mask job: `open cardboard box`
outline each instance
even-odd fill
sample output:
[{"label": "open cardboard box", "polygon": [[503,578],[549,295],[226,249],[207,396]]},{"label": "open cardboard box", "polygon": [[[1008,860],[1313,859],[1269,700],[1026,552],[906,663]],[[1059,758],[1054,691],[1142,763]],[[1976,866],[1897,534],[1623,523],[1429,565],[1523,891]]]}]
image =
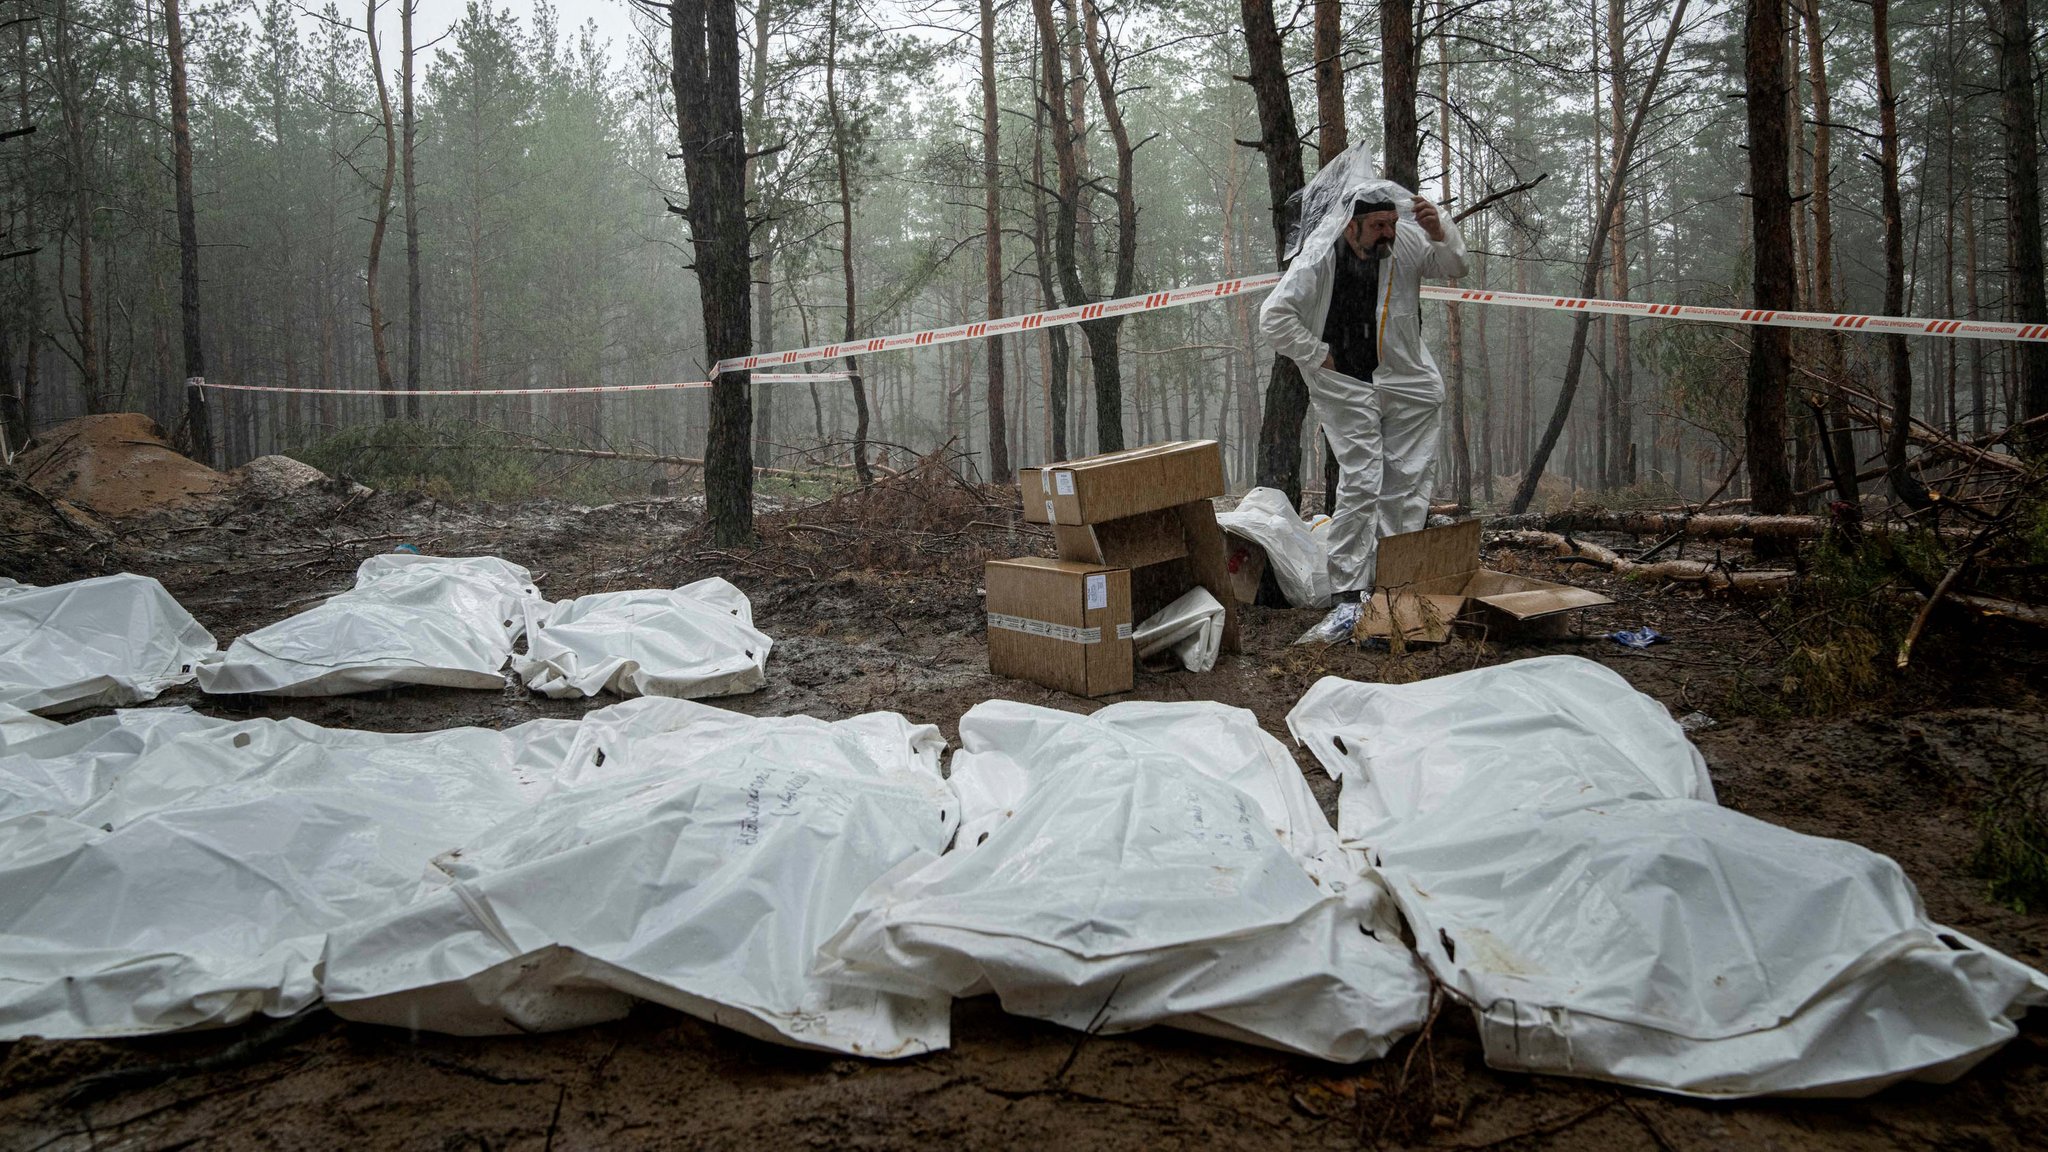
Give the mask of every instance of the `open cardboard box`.
[{"label": "open cardboard box", "polygon": [[1398,633],[1408,643],[1443,643],[1460,624],[1494,639],[1530,639],[1562,634],[1579,610],[1613,601],[1588,589],[1481,568],[1479,551],[1481,524],[1477,519],[1384,538],[1379,543],[1375,590],[1359,621],[1358,635],[1390,638]]}]

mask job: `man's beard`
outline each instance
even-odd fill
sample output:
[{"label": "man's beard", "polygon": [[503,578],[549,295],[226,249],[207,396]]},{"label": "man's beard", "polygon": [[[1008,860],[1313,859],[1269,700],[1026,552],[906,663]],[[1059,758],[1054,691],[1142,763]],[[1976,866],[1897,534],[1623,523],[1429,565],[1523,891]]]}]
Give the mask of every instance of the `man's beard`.
[{"label": "man's beard", "polygon": [[1382,239],[1373,244],[1370,250],[1372,257],[1383,259],[1391,255],[1393,250],[1393,242],[1389,239]]}]

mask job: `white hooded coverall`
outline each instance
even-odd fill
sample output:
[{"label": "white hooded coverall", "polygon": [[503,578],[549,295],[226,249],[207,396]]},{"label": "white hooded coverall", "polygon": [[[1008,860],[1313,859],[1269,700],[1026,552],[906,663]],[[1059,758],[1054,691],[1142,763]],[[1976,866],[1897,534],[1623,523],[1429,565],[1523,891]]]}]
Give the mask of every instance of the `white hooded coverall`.
[{"label": "white hooded coverall", "polygon": [[[1379,538],[1427,526],[1430,474],[1439,446],[1444,384],[1440,373],[1422,339],[1419,289],[1422,277],[1455,278],[1468,272],[1464,241],[1447,214],[1439,216],[1445,239],[1433,242],[1413,218],[1412,194],[1391,181],[1353,178],[1316,221],[1302,220],[1300,251],[1260,309],[1260,330],[1278,353],[1293,359],[1304,375],[1315,414],[1329,439],[1339,468],[1335,510],[1327,533],[1332,592],[1371,590]],[[1378,365],[1369,383],[1322,367],[1331,350],[1321,337],[1331,306],[1342,229],[1356,203],[1394,202],[1399,216],[1392,254],[1380,259],[1376,305]]]}]

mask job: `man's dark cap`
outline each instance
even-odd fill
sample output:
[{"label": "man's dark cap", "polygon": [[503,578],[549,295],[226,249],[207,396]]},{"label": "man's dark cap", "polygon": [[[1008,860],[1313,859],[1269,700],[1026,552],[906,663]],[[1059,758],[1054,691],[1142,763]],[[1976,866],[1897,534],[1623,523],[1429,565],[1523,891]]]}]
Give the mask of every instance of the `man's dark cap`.
[{"label": "man's dark cap", "polygon": [[1397,210],[1395,204],[1389,200],[1361,200],[1354,205],[1353,218],[1359,217],[1379,212],[1393,212]]}]

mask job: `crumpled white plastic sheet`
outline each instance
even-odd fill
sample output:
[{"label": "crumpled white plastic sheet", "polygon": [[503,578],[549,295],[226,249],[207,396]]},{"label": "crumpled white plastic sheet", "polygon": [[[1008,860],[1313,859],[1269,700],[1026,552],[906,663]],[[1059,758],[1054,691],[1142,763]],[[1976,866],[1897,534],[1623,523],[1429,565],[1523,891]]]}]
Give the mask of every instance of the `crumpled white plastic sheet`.
[{"label": "crumpled white plastic sheet", "polygon": [[194,665],[217,650],[215,640],[154,578],[124,573],[40,588],[0,577],[0,704],[44,714],[146,702],[170,687],[192,681]]},{"label": "crumpled white plastic sheet", "polygon": [[528,570],[495,557],[447,558],[394,553],[369,557],[358,568],[356,586],[316,607],[235,639],[226,651],[201,662],[196,669],[204,692],[308,696],[338,695],[409,683],[487,689],[505,685],[503,670],[526,623],[526,608],[541,601]]},{"label": "crumpled white plastic sheet", "polygon": [[2048,997],[2043,975],[1926,918],[1916,890],[1893,861],[1852,844],[1800,835],[1717,806],[1703,761],[1665,709],[1598,663],[1556,655],[1399,686],[1322,679],[1288,716],[1291,730],[1343,784],[1339,830],[1347,846],[1364,849],[1407,917],[1424,964],[1474,1007],[1489,1063],[1500,1068],[1595,1077],[1697,1096],[1864,1095],[1900,1079],[1953,1080],[2016,1033],[2011,1020]]},{"label": "crumpled white plastic sheet", "polygon": [[820,980],[810,974],[811,957],[867,885],[904,861],[941,851],[958,823],[959,807],[938,771],[943,740],[935,728],[882,712],[829,723],[806,717],[756,718],[680,701],[644,698],[585,719],[551,797],[437,858],[417,901],[335,933],[325,969],[330,1009],[347,1018],[472,1035],[566,1027],[621,1015],[630,995],[652,1000],[766,1040],[886,1059],[943,1048],[950,1040],[949,1000],[927,989],[897,996]]},{"label": "crumpled white plastic sheet", "polygon": [[951,779],[965,806],[957,847],[942,856],[919,854],[876,884],[822,950],[820,974],[908,995],[997,993],[1006,1010],[1093,1032],[1122,1032],[1159,1024],[1339,1061],[1371,1059],[1424,1020],[1428,985],[1412,954],[1402,945],[1384,893],[1358,878],[1359,859],[1341,849],[1290,756],[1245,711],[1211,703],[1118,703],[1087,717],[1001,700],[978,705],[964,716]]},{"label": "crumpled white plastic sheet", "polygon": [[1143,659],[1171,650],[1189,672],[1205,672],[1213,669],[1219,652],[1226,615],[1224,606],[1207,590],[1198,586],[1188,591],[1138,625],[1132,635],[1136,658]]},{"label": "crumpled white plastic sheet", "polygon": [[1246,492],[1233,511],[1217,513],[1217,522],[1224,530],[1261,546],[1282,592],[1294,608],[1322,608],[1328,605],[1331,595],[1326,536],[1314,533],[1282,491],[1273,488],[1256,487]]},{"label": "crumpled white plastic sheet", "polygon": [[655,589],[596,594],[548,605],[529,604],[526,634],[528,651],[513,664],[529,689],[553,697],[592,696],[607,690],[622,696],[661,696],[691,699],[750,692],[764,686],[771,639],[753,626],[750,602],[743,592],[724,579],[713,577],[672,590]]},{"label": "crumpled white plastic sheet", "polygon": [[123,1035],[234,1023],[255,1014],[288,1015],[316,1001],[328,932],[401,903],[417,888],[425,861],[521,809],[544,789],[578,723],[543,719],[502,732],[465,728],[411,735],[323,729],[297,720],[220,722],[180,710],[134,711],[9,741],[0,751],[0,788],[8,814],[0,823],[0,1039]]}]

